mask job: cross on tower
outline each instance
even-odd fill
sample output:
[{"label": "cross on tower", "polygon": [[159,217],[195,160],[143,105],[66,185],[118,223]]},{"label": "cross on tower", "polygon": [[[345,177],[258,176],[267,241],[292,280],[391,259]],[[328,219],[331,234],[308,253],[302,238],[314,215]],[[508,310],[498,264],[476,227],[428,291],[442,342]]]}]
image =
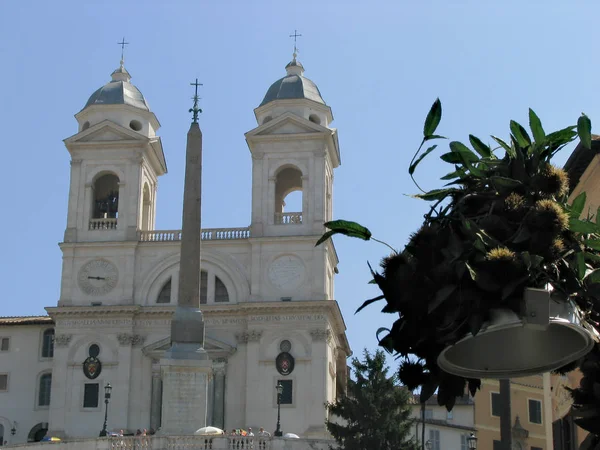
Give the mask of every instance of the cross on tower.
[{"label": "cross on tower", "polygon": [[193,107],[188,111],[193,113],[193,122],[191,123],[198,123],[198,114],[202,112],[202,111],[198,106],[198,99],[199,101],[198,92],[198,86],[203,86],[203,84],[199,83],[197,77],[194,83],[190,83],[190,85],[195,86],[195,94],[193,98],[194,102]]},{"label": "cross on tower", "polygon": [[120,44],[122,49],[121,58],[121,63],[123,63],[124,59],[124,51],[125,45],[129,45],[129,43],[125,41],[124,36],[121,42],[118,42],[119,46]]},{"label": "cross on tower", "polygon": [[293,37],[294,39],[294,59],[298,52],[297,45],[297,37],[301,37],[302,35],[297,33],[297,30],[294,30],[294,34],[293,35],[289,35],[289,37]]}]

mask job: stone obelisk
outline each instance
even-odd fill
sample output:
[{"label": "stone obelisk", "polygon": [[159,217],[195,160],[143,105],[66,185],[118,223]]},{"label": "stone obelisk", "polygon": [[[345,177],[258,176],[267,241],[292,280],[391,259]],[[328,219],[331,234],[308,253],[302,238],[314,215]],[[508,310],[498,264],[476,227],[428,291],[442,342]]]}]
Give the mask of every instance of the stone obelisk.
[{"label": "stone obelisk", "polygon": [[161,361],[161,371],[163,382],[161,434],[171,435],[192,434],[199,428],[206,426],[208,395],[208,385],[212,370],[212,365],[204,346],[204,323],[200,305],[201,216],[202,135],[198,122],[198,100],[197,89],[200,84],[196,81],[193,85],[197,88],[194,96],[193,119],[187,138],[182,228],[178,302],[171,323],[171,346]]}]

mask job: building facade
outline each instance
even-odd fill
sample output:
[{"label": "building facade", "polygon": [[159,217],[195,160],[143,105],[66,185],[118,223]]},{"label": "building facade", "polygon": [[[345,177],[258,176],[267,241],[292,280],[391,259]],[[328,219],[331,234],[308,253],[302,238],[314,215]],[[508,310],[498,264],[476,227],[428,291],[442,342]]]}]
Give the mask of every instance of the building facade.
[{"label": "building facade", "polygon": [[[544,394],[544,375],[538,375],[529,377],[510,379],[512,439],[513,449],[518,450],[548,450],[547,440],[549,427]],[[495,450],[500,442],[500,420],[501,402],[499,384],[498,380],[482,380],[481,390],[477,392],[475,399],[475,425],[477,429],[478,449],[485,450]]]},{"label": "building facade", "polygon": [[447,411],[445,407],[438,405],[437,394],[426,401],[424,410],[417,395],[414,399],[412,409],[412,416],[414,420],[413,437],[417,443],[422,443],[423,427],[425,428],[425,436],[426,448],[433,450],[469,450],[467,438],[475,431],[475,414],[473,398],[468,395],[458,398],[452,411]]},{"label": "building facade", "polygon": [[[8,349],[0,352],[0,425],[9,430],[18,423],[12,443],[38,440],[46,431],[53,436],[76,438],[97,436],[104,418],[103,391],[108,382],[112,385],[108,430],[160,429],[161,396],[160,359],[170,344],[170,321],[177,299],[181,230],[155,230],[156,198],[159,178],[167,172],[166,156],[158,133],[159,122],[122,63],[111,75],[111,81],[95,91],[77,115],[77,133],[64,141],[71,156],[71,177],[64,239],[60,246],[63,255],[60,297],[56,305],[47,307],[48,317],[0,319],[0,336],[10,339]],[[286,75],[274,83],[254,112],[258,126],[245,134],[252,159],[252,213],[250,227],[202,230],[201,300],[206,326],[206,348],[213,363],[208,402],[208,423],[221,428],[274,427],[277,413],[276,384],[283,384],[281,414],[286,432],[317,438],[326,437],[324,404],[345,390],[347,373],[346,358],[351,354],[340,309],[334,298],[334,275],[338,261],[332,241],[318,247],[314,245],[332,214],[333,171],[340,165],[340,151],[331,109],[295,57],[286,67]],[[284,198],[293,191],[302,193],[301,211],[286,211]],[[51,344],[52,356],[27,357],[40,354]],[[53,339],[44,340],[45,330],[52,330]]]}]

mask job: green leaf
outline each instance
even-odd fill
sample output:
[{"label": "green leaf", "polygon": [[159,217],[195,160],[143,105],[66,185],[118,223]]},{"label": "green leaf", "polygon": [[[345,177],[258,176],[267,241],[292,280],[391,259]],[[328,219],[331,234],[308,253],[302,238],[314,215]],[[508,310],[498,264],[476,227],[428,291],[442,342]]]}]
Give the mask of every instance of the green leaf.
[{"label": "green leaf", "polygon": [[515,150],[513,149],[505,142],[500,138],[496,137],[492,135],[491,137],[502,147],[511,158],[515,158],[516,156]]},{"label": "green leaf", "polygon": [[452,141],[449,145],[452,152],[462,155],[464,155],[464,159],[470,162],[477,162],[481,159],[474,154],[470,149],[460,142],[456,141]]},{"label": "green leaf", "polygon": [[565,128],[558,131],[552,133],[546,136],[546,141],[548,145],[552,144],[553,146],[558,147],[568,143],[572,141],[578,134],[575,130],[576,126],[570,126]]},{"label": "green leaf", "polygon": [[380,295],[380,296],[367,300],[355,311],[355,315],[367,306],[377,301],[384,299],[385,297],[384,295]]},{"label": "green leaf", "polygon": [[477,272],[467,263],[465,263],[465,267],[466,266],[468,270],[472,280],[475,281],[477,278]]},{"label": "green leaf", "polygon": [[596,269],[591,272],[586,276],[585,275],[584,281],[588,284],[593,284],[600,283],[600,269]]},{"label": "green leaf", "polygon": [[380,346],[385,349],[388,353],[392,354],[394,351],[394,343],[393,338],[391,333],[390,333],[380,340],[379,341],[379,346]]},{"label": "green leaf", "polygon": [[589,240],[585,240],[584,243],[587,247],[600,251],[600,239],[587,239]]},{"label": "green leaf", "polygon": [[439,98],[437,98],[432,105],[428,114],[425,121],[423,133],[425,137],[433,135],[435,131],[441,120],[442,112],[442,107],[441,102]]},{"label": "green leaf", "polygon": [[500,187],[512,189],[522,186],[522,183],[519,181],[511,178],[498,176],[492,176],[490,179],[496,187]]},{"label": "green leaf", "polygon": [[421,387],[420,398],[420,403],[425,403],[435,392],[439,385],[436,379],[430,374],[430,379]]},{"label": "green leaf", "polygon": [[529,108],[529,122],[531,130],[535,140],[539,144],[543,144],[545,140],[546,136],[539,118],[533,110]]},{"label": "green leaf", "polygon": [[524,128],[520,124],[515,121],[511,120],[510,125],[511,132],[515,138],[517,142],[521,148],[526,148],[531,144],[531,140],[528,134]]},{"label": "green leaf", "polygon": [[428,135],[430,136],[425,136],[423,140],[423,143],[429,141],[429,140],[438,139],[447,139],[447,137],[439,135]]},{"label": "green leaf", "polygon": [[[456,167],[457,170],[453,172],[449,173],[443,177],[441,177],[441,180],[450,180],[456,178],[460,178],[462,179],[467,173],[465,169],[458,167]],[[454,155],[453,153],[450,154]]]},{"label": "green leaf", "polygon": [[433,300],[428,307],[428,314],[430,314],[442,304],[455,290],[457,286],[455,285],[446,285],[437,291],[435,296]]},{"label": "green leaf", "polygon": [[587,149],[591,149],[592,142],[591,131],[591,120],[583,113],[579,118],[577,122],[577,133],[579,136],[582,143]]},{"label": "green leaf", "polygon": [[580,251],[576,253],[577,270],[577,274],[578,278],[580,281],[584,279],[586,272],[586,267],[584,253]]},{"label": "green leaf", "polygon": [[426,151],[422,153],[418,159],[409,167],[409,173],[411,176],[414,172],[418,164],[430,153],[436,148],[437,148],[437,145],[432,145],[434,146],[429,147]]},{"label": "green leaf", "polygon": [[426,201],[439,200],[443,199],[451,193],[457,191],[457,189],[449,188],[443,189],[436,189],[423,194],[419,194],[413,195],[414,198],[418,198]]},{"label": "green leaf", "polygon": [[592,234],[600,232],[597,225],[592,222],[587,222],[572,218],[571,218],[569,222],[569,228],[572,232],[586,234]]},{"label": "green leaf", "polygon": [[443,161],[454,164],[463,164],[465,158],[470,162],[476,162],[480,159],[473,153],[461,155],[465,157],[463,159],[460,154],[452,151],[439,156]]},{"label": "green leaf", "polygon": [[494,156],[490,147],[482,142],[480,139],[473,135],[469,135],[469,140],[474,149],[481,157],[486,158],[491,158]]},{"label": "green leaf", "polygon": [[338,233],[337,231],[333,230],[328,230],[330,231],[326,231],[319,239],[315,245],[315,247],[320,245],[320,244],[324,242],[332,236]]},{"label": "green leaf", "polygon": [[587,197],[585,192],[581,192],[574,200],[571,205],[570,216],[571,218],[578,219],[581,215],[583,211],[586,201]]},{"label": "green leaf", "polygon": [[451,151],[459,155],[463,163],[469,170],[473,175],[480,177],[484,176],[483,172],[471,164],[471,162],[479,162],[480,160],[470,149],[460,142],[456,141],[450,142]]}]

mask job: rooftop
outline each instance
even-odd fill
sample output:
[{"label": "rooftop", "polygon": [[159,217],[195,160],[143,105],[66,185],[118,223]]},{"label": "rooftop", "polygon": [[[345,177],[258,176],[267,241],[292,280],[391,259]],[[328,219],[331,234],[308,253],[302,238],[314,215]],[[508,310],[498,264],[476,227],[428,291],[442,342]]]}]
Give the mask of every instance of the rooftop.
[{"label": "rooftop", "polygon": [[42,325],[53,324],[54,322],[52,318],[48,316],[11,316],[1,317],[0,315],[0,326],[5,325],[5,326],[26,325]]}]

